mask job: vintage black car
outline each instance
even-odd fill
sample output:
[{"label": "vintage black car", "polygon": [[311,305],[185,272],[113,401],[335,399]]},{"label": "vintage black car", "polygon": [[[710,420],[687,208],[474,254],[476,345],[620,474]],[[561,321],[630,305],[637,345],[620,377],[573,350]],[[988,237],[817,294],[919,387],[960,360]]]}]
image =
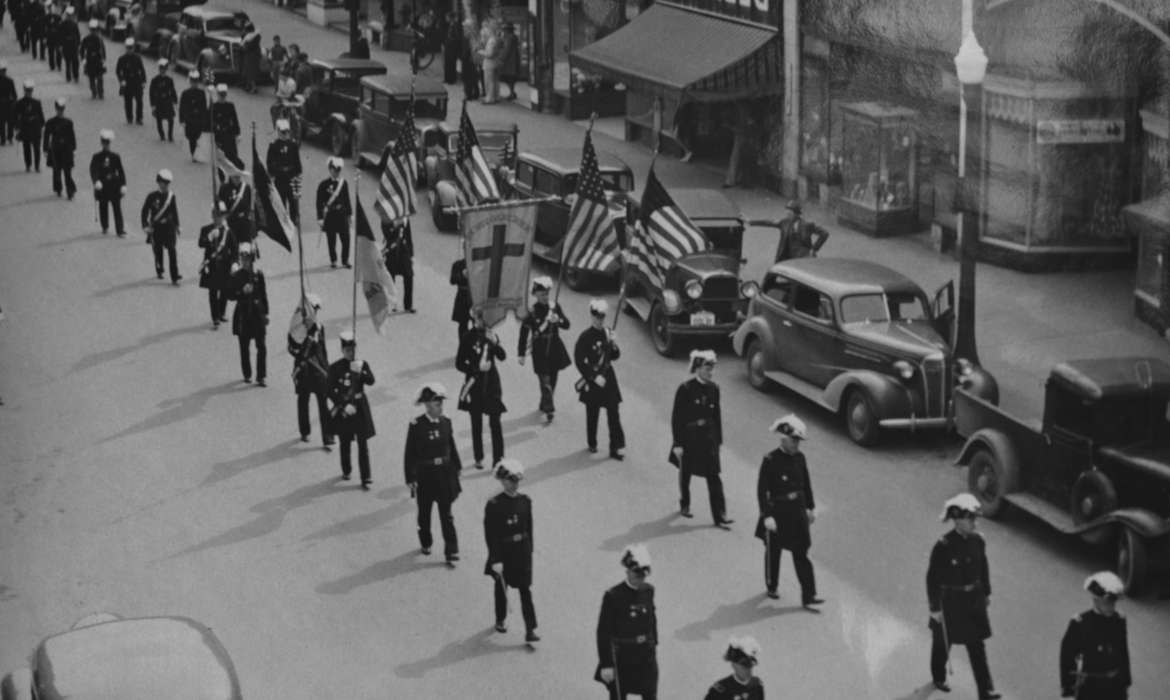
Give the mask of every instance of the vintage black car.
[{"label": "vintage black car", "polygon": [[[744,319],[749,299],[759,290],[755,281],[741,282],[739,275],[742,259],[744,220],[738,208],[721,192],[715,189],[671,189],[671,196],[679,208],[703,233],[709,245],[707,250],[685,256],[673,262],[667,270],[661,286],[636,267],[631,267],[627,276],[626,307],[649,324],[652,341],[657,351],[664,356],[674,355],[683,339],[700,339],[724,343]],[[639,213],[640,202],[632,198],[629,203],[627,230],[631,228]]]},{"label": "vintage black car", "polygon": [[202,4],[206,0],[145,0],[133,3],[117,0],[108,7],[105,23],[106,33],[116,40],[122,40],[128,36],[134,39],[140,51],[153,54],[164,55],[176,30],[181,12],[187,7]]},{"label": "vintage black car", "polygon": [[966,467],[969,490],[980,500],[984,515],[998,517],[1009,504],[1040,519],[1062,533],[1077,535],[1092,544],[1115,546],[1116,571],[1131,593],[1139,592],[1150,568],[1170,563],[1170,364],[1152,357],[1123,357],[1069,361],[1054,366],[1047,381],[1043,421],[1038,425],[1022,421],[963,388],[955,394],[955,429],[968,439],[955,464]]},{"label": "vintage black car", "polygon": [[226,651],[211,629],[191,619],[182,617],[153,617],[122,619],[110,614],[100,613],[81,619],[69,631],[46,638],[33,651],[30,667],[7,673],[0,682],[0,699],[5,700],[59,700],[89,698],[188,698],[192,700],[240,700],[242,696],[236,670]]},{"label": "vintage black car", "polygon": [[[382,162],[382,156],[386,148],[398,135],[410,102],[412,77],[408,75],[388,75],[368,76],[360,79],[361,91],[358,117],[353,127],[353,152],[358,166],[375,166]],[[440,81],[420,75],[414,77],[415,116],[416,132],[447,118],[448,99],[445,87]]]},{"label": "vintage black car", "polygon": [[[439,231],[454,231],[457,227],[457,215],[446,212],[444,208],[459,205],[459,190],[455,183],[454,156],[459,143],[459,129],[457,124],[442,122],[420,129],[418,144],[424,154],[420,161],[420,179],[424,178],[429,190],[433,223]],[[513,167],[513,163],[502,163],[505,154],[516,155],[518,142],[518,126],[512,122],[482,122],[475,125],[476,136],[485,159],[496,174],[501,164]]]},{"label": "vintage black car", "polygon": [[315,59],[311,61],[312,83],[306,90],[300,116],[301,138],[327,138],[332,153],[337,156],[349,155],[353,143],[354,123],[358,116],[361,92],[361,78],[368,76],[384,75],[388,70],[381,62],[365,59],[337,58],[333,59]]},{"label": "vintage black car", "polygon": [[874,445],[884,428],[912,430],[949,427],[952,423],[952,398],[957,384],[992,405],[998,403],[998,386],[991,375],[965,358],[956,358],[949,344],[954,319],[952,282],[939,289],[932,302],[915,282],[891,269],[868,261],[836,258],[802,258],[774,264],[765,275],[760,291],[750,302],[746,320],[732,336],[735,352],[745,358],[749,384],[763,391],[774,381],[841,416],[851,439],[862,445]]},{"label": "vintage black car", "polygon": [[[180,13],[175,31],[164,54],[174,64],[185,71],[194,69],[203,74],[211,72],[216,80],[227,77],[237,77],[242,69],[242,45],[249,19],[248,15],[242,11],[202,5],[188,6]],[[267,57],[261,57],[260,72],[261,79],[267,79],[269,72]]]}]

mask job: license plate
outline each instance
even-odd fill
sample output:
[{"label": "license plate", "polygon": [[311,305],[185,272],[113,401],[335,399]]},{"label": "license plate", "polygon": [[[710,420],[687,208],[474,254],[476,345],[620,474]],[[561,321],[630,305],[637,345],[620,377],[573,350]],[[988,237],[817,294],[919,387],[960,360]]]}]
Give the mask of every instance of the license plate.
[{"label": "license plate", "polygon": [[715,317],[714,313],[707,311],[703,311],[699,312],[693,313],[690,316],[690,325],[695,326],[713,326],[715,323]]}]

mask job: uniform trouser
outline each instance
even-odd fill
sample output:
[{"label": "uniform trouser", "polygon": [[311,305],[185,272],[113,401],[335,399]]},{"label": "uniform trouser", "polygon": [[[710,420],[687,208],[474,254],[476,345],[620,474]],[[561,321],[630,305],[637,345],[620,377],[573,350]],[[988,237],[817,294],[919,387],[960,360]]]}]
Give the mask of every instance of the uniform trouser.
[{"label": "uniform trouser", "polygon": [[1128,689],[1117,680],[1091,679],[1086,679],[1075,695],[1076,700],[1128,700]]},{"label": "uniform trouser", "polygon": [[[604,406],[606,410],[610,452],[626,447],[624,432],[620,420],[619,403]],[[586,417],[587,443],[590,448],[595,449],[597,445],[597,433],[600,411],[603,406],[598,404],[586,404]]]},{"label": "uniform trouser", "polygon": [[324,391],[297,391],[297,408],[298,426],[301,436],[307,438],[311,433],[311,427],[309,411],[310,398],[315,396],[318,410],[319,423],[321,428],[323,441],[327,444],[331,441],[331,436],[325,427],[328,414]]},{"label": "uniform trouser", "polygon": [[214,138],[214,143],[224,154],[229,160],[239,167],[243,167],[243,162],[239,159],[236,138],[232,136],[216,135]]},{"label": "uniform trouser", "polygon": [[26,166],[26,171],[34,166],[37,171],[40,171],[41,153],[41,143],[40,136],[38,133],[37,137],[31,140],[22,140],[24,161]]},{"label": "uniform trouser", "polygon": [[14,128],[11,116],[12,104],[8,103],[0,107],[0,145],[5,145],[14,140]]},{"label": "uniform trouser", "polygon": [[[289,213],[290,219],[295,223],[299,224],[299,205],[297,199],[293,190],[291,180],[282,177],[280,178],[273,178],[273,183],[277,192]],[[348,236],[343,244],[343,250],[347,250],[348,242]]]},{"label": "uniform trouser", "polygon": [[[492,450],[492,466],[504,457],[504,444],[500,414],[496,413],[488,415],[489,426],[491,434]],[[473,454],[476,462],[482,462],[484,454],[482,427],[483,412],[471,411],[470,415],[473,444]]]},{"label": "uniform trouser", "polygon": [[358,450],[359,473],[363,484],[371,481],[367,438],[356,436],[351,433],[338,436],[340,443],[340,450],[341,468],[343,476],[348,477],[352,470],[350,454],[351,443],[356,439]]},{"label": "uniform trouser", "polygon": [[62,61],[64,66],[66,81],[79,82],[79,76],[80,60],[76,48],[63,49]]},{"label": "uniform trouser", "polygon": [[[796,574],[801,590],[802,603],[816,598],[816,590],[814,568],[808,556],[807,548],[790,549]],[[780,566],[782,553],[786,548],[778,545],[775,541],[776,537],[774,533],[765,530],[764,578],[767,590],[774,591],[778,588]]]},{"label": "uniform trouser", "polygon": [[35,36],[31,34],[31,30],[30,28],[29,43],[31,50],[31,54],[34,58],[41,59],[45,59],[45,42],[43,37]]},{"label": "uniform trouser", "polygon": [[103,232],[108,231],[108,225],[109,213],[108,208],[112,208],[113,212],[116,232],[120,235],[125,234],[123,216],[121,205],[121,197],[110,198],[98,197],[99,220]]},{"label": "uniform trouser", "polygon": [[[174,120],[174,116],[166,117],[155,116],[157,130],[160,140],[165,140],[173,142]],[[164,131],[164,122],[166,126],[165,134]]]},{"label": "uniform trouser", "polygon": [[539,410],[544,413],[552,415],[555,411],[554,394],[557,382],[558,372],[555,371],[544,374],[537,374],[540,392]]},{"label": "uniform trouser", "polygon": [[[717,523],[724,518],[726,509],[724,497],[724,492],[720,473],[710,473],[706,476],[708,495],[712,516]],[[690,508],[690,481],[692,474],[685,466],[685,453],[684,456],[684,466],[679,468],[679,477],[680,505],[683,510]]]},{"label": "uniform trouser", "polygon": [[[494,575],[494,611],[497,624],[501,624],[505,622],[507,615],[507,592],[505,583],[502,575]],[[537,622],[530,587],[517,587],[521,603],[521,611],[526,630],[530,632],[537,627]]]},{"label": "uniform trouser", "polygon": [[60,194],[62,190],[62,182],[64,185],[64,189],[68,197],[72,198],[77,190],[72,174],[72,167],[61,167],[53,166],[52,171],[52,182],[53,190],[56,194]]},{"label": "uniform trouser", "polygon": [[327,242],[327,247],[330,263],[334,264],[338,261],[337,254],[337,245],[340,239],[341,257],[342,264],[348,264],[349,259],[350,241],[350,235],[347,228],[335,228],[331,226],[326,226],[325,231]]},{"label": "uniform trouser", "polygon": [[141,87],[135,88],[127,87],[123,89],[124,113],[128,124],[136,123],[141,124],[143,116],[143,90]]},{"label": "uniform trouser", "polygon": [[417,519],[418,534],[421,547],[429,549],[433,543],[433,538],[431,530],[431,520],[432,506],[437,505],[438,509],[440,530],[443,538],[445,555],[458,554],[459,548],[458,539],[451,510],[452,503],[449,499],[439,497],[435,492],[437,488],[420,483],[417,493],[418,510]]},{"label": "uniform trouser", "polygon": [[57,70],[61,63],[61,54],[60,47],[54,42],[46,42],[46,46],[48,57],[48,62],[50,70]]},{"label": "uniform trouser", "polygon": [[[983,695],[994,688],[988,665],[984,643],[981,639],[965,644],[979,695]],[[943,683],[946,679],[946,665],[951,643],[949,639],[944,642],[943,626],[932,621],[930,627],[932,632],[931,669],[932,680],[936,683]]]},{"label": "uniform trouser", "polygon": [[101,74],[97,75],[89,76],[89,87],[91,91],[91,97],[100,99],[104,99],[104,78]]},{"label": "uniform trouser", "polygon": [[404,309],[409,310],[413,309],[413,273],[398,275],[392,275],[392,277],[402,277],[403,301]]},{"label": "uniform trouser", "polygon": [[222,289],[208,289],[209,310],[213,322],[218,322],[225,318],[227,304],[228,302],[226,291]]},{"label": "uniform trouser", "polygon": [[252,375],[252,369],[249,346],[251,341],[255,340],[256,350],[256,375],[257,381],[263,381],[266,376],[266,339],[264,334],[253,336],[242,334],[238,336],[240,355],[240,362],[242,374],[245,379],[250,379]]},{"label": "uniform trouser", "polygon": [[202,129],[198,127],[193,127],[188,124],[185,128],[185,136],[188,142],[190,154],[193,158],[195,156],[202,133]]},{"label": "uniform trouser", "polygon": [[178,267],[176,245],[174,239],[174,234],[171,234],[171,239],[169,243],[159,242],[157,235],[152,241],[152,246],[156,273],[161,279],[164,269],[164,252],[166,253],[167,261],[169,265],[170,277],[172,281],[178,281],[180,276]]},{"label": "uniform trouser", "polygon": [[[623,700],[629,696],[629,693],[636,693],[636,690],[626,690],[629,686],[623,683],[619,670],[620,665],[615,665],[615,682],[607,686],[610,700]],[[641,688],[644,692],[638,696],[644,700],[657,700],[657,681],[658,671],[656,658],[651,658],[648,662],[653,664],[654,668],[653,672],[654,680],[651,688]],[[645,669],[641,671],[645,674]]]}]

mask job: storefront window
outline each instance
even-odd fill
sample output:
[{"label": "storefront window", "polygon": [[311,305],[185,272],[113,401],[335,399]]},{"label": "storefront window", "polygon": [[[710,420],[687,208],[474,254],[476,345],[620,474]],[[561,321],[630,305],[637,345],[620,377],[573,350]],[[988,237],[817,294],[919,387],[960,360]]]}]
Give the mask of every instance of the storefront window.
[{"label": "storefront window", "polygon": [[[585,2],[566,0],[551,0],[551,4],[555,5],[554,29],[556,40],[554,47],[554,89],[561,92],[584,92],[599,86],[603,89],[613,89],[613,83],[605,83],[585,74],[575,75],[569,64],[569,54],[606,36],[626,23],[628,7],[639,4],[637,0],[592,0]],[[582,88],[578,89],[577,82],[583,82]]]},{"label": "storefront window", "polygon": [[882,235],[912,232],[916,226],[915,195],[917,156],[916,112],[885,103],[865,102],[840,105],[842,124],[842,194],[840,214],[845,221],[873,235]]}]

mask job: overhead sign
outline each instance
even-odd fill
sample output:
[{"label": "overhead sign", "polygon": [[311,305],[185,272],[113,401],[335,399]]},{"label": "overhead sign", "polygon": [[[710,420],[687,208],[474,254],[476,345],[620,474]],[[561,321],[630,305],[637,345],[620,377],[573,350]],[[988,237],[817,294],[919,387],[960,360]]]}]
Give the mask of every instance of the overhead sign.
[{"label": "overhead sign", "polygon": [[1083,120],[1038,120],[1036,124],[1036,139],[1038,144],[1081,144],[1104,143],[1120,143],[1125,141],[1125,127],[1123,119],[1085,119]]},{"label": "overhead sign", "polygon": [[780,29],[780,0],[668,0],[660,0],[661,4],[675,5],[681,7],[694,9],[731,18],[758,23],[776,29]]}]

